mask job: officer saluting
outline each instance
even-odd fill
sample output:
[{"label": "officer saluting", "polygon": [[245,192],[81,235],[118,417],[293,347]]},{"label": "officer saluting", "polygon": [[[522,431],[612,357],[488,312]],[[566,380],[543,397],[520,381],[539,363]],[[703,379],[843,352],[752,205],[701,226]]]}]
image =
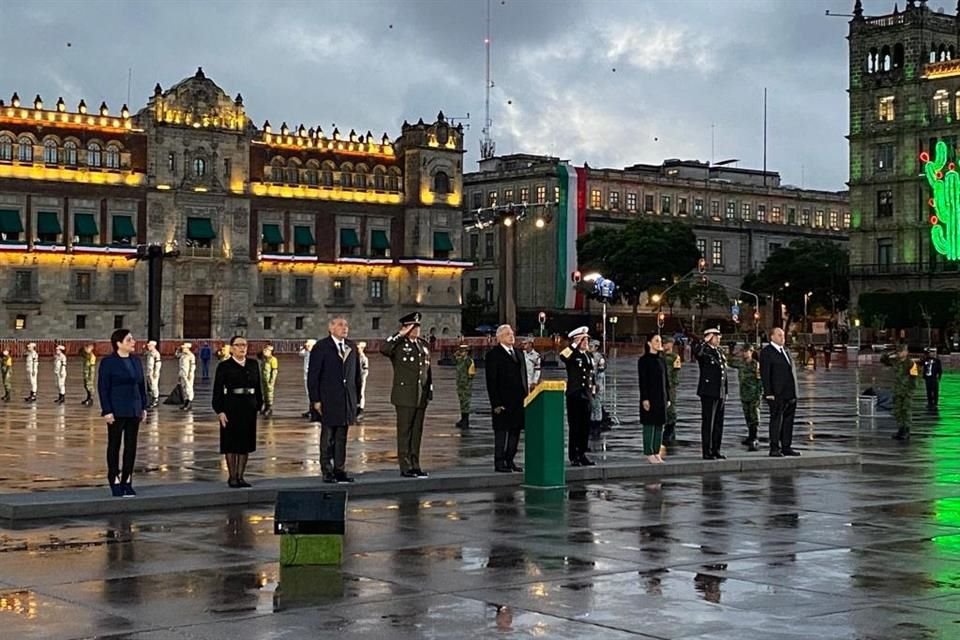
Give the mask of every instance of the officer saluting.
[{"label": "officer saluting", "polygon": [[709,328],[704,331],[704,339],[697,348],[696,355],[700,367],[697,394],[700,398],[702,415],[701,430],[702,458],[706,460],[726,459],[720,450],[722,442],[725,400],[728,388],[725,356],[718,348],[720,341],[720,332],[718,328]]},{"label": "officer saluting", "polygon": [[573,466],[593,466],[595,463],[585,456],[589,441],[590,416],[594,382],[592,356],[588,353],[589,331],[588,327],[581,327],[569,333],[571,344],[559,353],[559,357],[565,365],[567,377],[566,402],[569,430],[568,459]]},{"label": "officer saluting", "polygon": [[400,318],[401,330],[386,340],[381,346],[380,352],[391,360],[394,372],[391,396],[391,402],[395,407],[397,415],[397,450],[401,476],[412,478],[429,476],[421,468],[419,459],[425,412],[428,403],[432,398],[432,377],[429,346],[426,340],[420,338],[421,313],[415,312]]}]

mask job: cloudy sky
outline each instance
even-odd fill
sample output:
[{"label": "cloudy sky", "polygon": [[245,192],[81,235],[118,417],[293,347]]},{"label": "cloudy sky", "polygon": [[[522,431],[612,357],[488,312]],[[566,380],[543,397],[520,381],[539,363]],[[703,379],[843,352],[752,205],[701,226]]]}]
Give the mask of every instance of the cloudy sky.
[{"label": "cloudy sky", "polygon": [[[499,153],[524,152],[550,154],[596,167],[617,167],[675,157],[708,160],[740,159],[740,167],[762,167],[763,88],[768,87],[768,168],[779,170],[785,182],[815,188],[842,189],[847,175],[847,18],[825,17],[825,10],[849,14],[853,0],[491,0],[493,88],[491,99],[492,131]],[[467,170],[475,169],[484,112],[484,45],[486,0],[405,0],[201,1],[0,0],[0,38],[5,53],[0,64],[0,95],[6,99],[16,90],[26,100],[38,93],[51,101],[61,94],[72,106],[82,97],[90,104],[106,100],[115,110],[127,99],[128,69],[132,69],[131,110],[142,107],[157,81],[165,88],[194,72],[198,65],[231,95],[242,92],[249,113],[256,122],[321,124],[396,135],[403,120],[432,119],[441,108],[449,116],[469,116]],[[888,13],[894,0],[864,0],[867,14]]]}]

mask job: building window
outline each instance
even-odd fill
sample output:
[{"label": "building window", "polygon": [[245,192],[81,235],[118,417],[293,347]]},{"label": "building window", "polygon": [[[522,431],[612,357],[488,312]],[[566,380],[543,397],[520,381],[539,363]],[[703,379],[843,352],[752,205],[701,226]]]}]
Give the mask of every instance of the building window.
[{"label": "building window", "polygon": [[295,163],[291,162],[286,171],[286,182],[289,184],[299,184],[299,166]]},{"label": "building window", "polygon": [[62,230],[60,223],[58,212],[42,211],[38,213],[37,222],[37,236],[40,242],[47,243],[58,243]]},{"label": "building window", "polygon": [[705,258],[706,254],[706,239],[696,239],[697,248],[698,252],[701,258]]},{"label": "building window", "polygon": [[782,214],[782,210],[780,206],[773,206],[771,209],[770,222],[776,224],[782,224],[783,220]]},{"label": "building window", "polygon": [[489,305],[493,304],[494,300],[494,282],[492,277],[488,277],[484,279],[484,302]]},{"label": "building window", "polygon": [[503,200],[504,204],[510,204],[514,203],[514,188],[505,188],[503,192],[504,194]]},{"label": "building window", "polygon": [[124,321],[126,316],[117,314],[119,315],[114,315],[114,329],[119,329],[124,328],[125,323]]},{"label": "building window", "polygon": [[894,145],[890,143],[878,144],[876,148],[876,170],[879,172],[889,171],[893,169],[894,157]]},{"label": "building window", "polygon": [[745,202],[741,204],[741,219],[744,221],[750,221],[752,214],[751,208],[751,204]]},{"label": "building window", "polygon": [[339,253],[340,257],[350,257],[359,255],[361,244],[356,230],[352,228],[341,228],[339,232],[340,249]]},{"label": "building window", "polygon": [[73,299],[79,301],[89,301],[92,297],[92,274],[88,272],[77,272],[74,275]]},{"label": "building window", "polygon": [[877,262],[880,272],[888,272],[893,261],[893,240],[889,238],[877,239]]},{"label": "building window", "polygon": [[263,326],[264,330],[273,330],[273,316],[263,316]]},{"label": "building window", "polygon": [[13,140],[8,136],[4,135],[0,137],[0,161],[8,162],[13,160]]},{"label": "building window", "polygon": [[295,319],[295,330],[299,331],[304,329],[304,316],[296,316]]},{"label": "building window", "polygon": [[347,281],[341,278],[333,279],[332,286],[332,297],[335,302],[345,302],[347,298]]},{"label": "building window", "polygon": [[661,195],[661,215],[671,215],[672,196],[667,195]]},{"label": "building window", "polygon": [[33,162],[33,140],[27,137],[21,137],[18,141],[19,151],[18,158],[20,162]]},{"label": "building window", "polygon": [[167,160],[168,162],[168,170],[171,174],[176,175],[176,154],[169,151]]},{"label": "building window", "polygon": [[333,186],[333,172],[329,168],[325,168],[321,170],[321,180],[322,186],[329,188]]},{"label": "building window", "polygon": [[27,323],[27,318],[25,314],[17,314],[15,318],[14,329],[18,331],[25,330]]},{"label": "building window", "polygon": [[470,278],[469,283],[469,288],[470,294],[475,295],[479,295],[479,278]]},{"label": "building window", "polygon": [[728,200],[726,204],[725,217],[728,220],[734,220],[736,216],[736,201]]},{"label": "building window", "polygon": [[677,214],[680,216],[687,216],[688,212],[688,197],[677,196]]},{"label": "building window", "polygon": [[484,253],[484,259],[489,260],[494,260],[494,234],[491,232],[487,232],[484,237],[485,246]]},{"label": "building window", "polygon": [[877,192],[877,202],[876,217],[878,218],[893,217],[893,201],[892,190],[881,190]]},{"label": "building window", "polygon": [[86,329],[86,315],[82,314],[75,315],[75,329]]},{"label": "building window", "polygon": [[847,229],[851,228],[851,215],[849,211],[845,211],[843,214],[843,227]]},{"label": "building window", "polygon": [[105,152],[105,166],[109,169],[120,169],[120,150],[114,145],[108,145]]},{"label": "building window", "polygon": [[[224,161],[224,179],[228,181],[231,179],[232,171],[232,163],[231,159],[227,158]],[[316,185],[317,181],[317,174],[315,169],[308,173],[308,177],[312,172],[312,182],[308,181],[311,184]]]},{"label": "building window", "polygon": [[349,172],[346,167],[341,167],[340,180],[340,186],[343,188],[352,188],[352,178]]},{"label": "building window", "polygon": [[294,226],[294,251],[295,255],[311,255],[315,242],[312,232],[309,226]]},{"label": "building window", "polygon": [[602,195],[600,189],[595,189],[590,191],[590,208],[595,209],[600,209],[602,206]]},{"label": "building window", "polygon": [[14,298],[19,299],[31,299],[33,296],[33,272],[28,270],[19,270],[15,272],[14,281]]},{"label": "building window", "polygon": [[125,272],[116,272],[112,274],[112,300],[114,303],[125,304],[131,302],[130,274]]},{"label": "building window", "polygon": [[637,210],[637,194],[629,192],[626,195],[626,207],[627,211],[634,212]]},{"label": "building window", "polygon": [[382,303],[384,299],[384,280],[380,278],[373,278],[368,281],[369,291],[369,296],[372,302]]},{"label": "building window", "polygon": [[474,233],[470,235],[469,240],[469,254],[471,259],[474,260],[478,259],[479,255],[479,234]]},{"label": "building window", "polygon": [[703,217],[704,213],[704,203],[703,199],[696,198],[694,201],[694,217]]},{"label": "building window", "polygon": [[811,216],[811,211],[808,207],[801,210],[801,216],[800,225],[806,227],[810,226]]},{"label": "building window", "polygon": [[97,168],[102,166],[102,153],[100,145],[96,143],[90,143],[87,147],[87,166]]},{"label": "building window", "polygon": [[796,207],[788,207],[787,218],[787,223],[791,225],[796,225],[797,221],[796,216]]},{"label": "building window", "polygon": [[450,191],[450,180],[448,175],[444,171],[439,171],[434,175],[433,184],[433,191],[438,194],[448,194]]},{"label": "building window", "polygon": [[52,140],[47,140],[43,146],[43,155],[44,163],[48,165],[53,165],[57,164],[58,158],[58,150],[56,142]]},{"label": "building window", "polygon": [[305,306],[311,304],[312,292],[312,279],[307,277],[298,277],[294,279],[294,304],[298,306]]},{"label": "building window", "polygon": [[650,214],[654,213],[654,196],[651,194],[644,194],[644,212]]},{"label": "building window", "polygon": [[933,95],[933,113],[934,117],[947,117],[951,115],[950,110],[949,92],[945,89],[940,89]]},{"label": "building window", "polygon": [[76,143],[72,141],[68,141],[64,143],[64,156],[63,161],[66,166],[76,166],[78,163],[78,156]]},{"label": "building window", "polygon": [[262,279],[261,290],[262,303],[268,305],[277,304],[279,299],[279,279],[276,277],[269,276]]},{"label": "building window", "polygon": [[202,158],[195,158],[193,163],[193,167],[194,177],[199,178],[205,176],[206,168],[206,161]]},{"label": "building window", "polygon": [[611,190],[608,194],[608,201],[610,209],[616,210],[620,210],[620,192],[616,190]]},{"label": "building window", "polygon": [[839,229],[839,212],[835,210],[829,210],[829,222],[830,228],[835,230]]},{"label": "building window", "polygon": [[879,102],[877,116],[879,121],[884,122],[893,122],[895,119],[894,96],[884,96],[879,98]]},{"label": "building window", "polygon": [[379,330],[380,328],[380,317],[372,317],[371,320],[371,330]]},{"label": "building window", "polygon": [[546,185],[538,185],[536,188],[536,202],[539,204],[544,204],[546,200],[545,201],[546,195]]},{"label": "building window", "polygon": [[711,200],[711,218],[718,220],[720,219],[720,200]]},{"label": "building window", "polygon": [[275,254],[283,251],[284,240],[279,224],[269,223],[263,223],[261,233],[261,247],[263,252]]},{"label": "building window", "polygon": [[756,211],[756,220],[762,223],[766,222],[766,205],[758,205]]},{"label": "building window", "polygon": [[494,190],[488,192],[487,197],[487,207],[496,207],[498,200],[498,192]]},{"label": "building window", "polygon": [[435,231],[433,235],[433,257],[439,259],[449,259],[454,251],[454,247],[448,231]]},{"label": "building window", "polygon": [[824,210],[816,210],[814,224],[814,228],[823,228],[824,224]]},{"label": "building window", "polygon": [[723,266],[723,249],[722,240],[714,240],[712,244],[712,256],[711,258],[713,267]]},{"label": "building window", "polygon": [[555,185],[554,190],[554,201],[555,203],[559,203],[560,199],[560,187]]},{"label": "building window", "polygon": [[472,209],[478,210],[482,208],[482,192],[474,192],[472,195]]},{"label": "building window", "polygon": [[519,192],[520,202],[524,204],[529,203],[529,187],[521,187]]}]

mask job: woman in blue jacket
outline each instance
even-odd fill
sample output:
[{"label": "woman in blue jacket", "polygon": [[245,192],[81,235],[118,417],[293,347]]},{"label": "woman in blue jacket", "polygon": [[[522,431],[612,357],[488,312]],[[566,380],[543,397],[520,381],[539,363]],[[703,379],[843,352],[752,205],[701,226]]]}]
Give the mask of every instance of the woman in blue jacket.
[{"label": "woman in blue jacket", "polygon": [[[111,336],[112,353],[100,362],[98,378],[98,392],[102,415],[107,423],[108,434],[107,453],[108,479],[113,497],[136,496],[131,480],[136,455],[138,432],[141,421],[146,418],[147,400],[143,369],[139,358],[135,356],[136,341],[128,329],[117,329]],[[120,453],[121,443],[124,447],[122,469],[120,465]]]}]

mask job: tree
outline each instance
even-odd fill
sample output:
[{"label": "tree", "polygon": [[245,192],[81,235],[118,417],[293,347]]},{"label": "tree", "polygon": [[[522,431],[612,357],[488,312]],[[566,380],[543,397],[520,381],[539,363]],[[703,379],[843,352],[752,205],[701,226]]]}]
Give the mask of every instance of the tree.
[{"label": "tree", "polygon": [[712,306],[729,307],[731,301],[727,289],[719,283],[709,280],[707,276],[700,276],[695,275],[676,283],[671,290],[664,295],[663,302],[669,306],[672,314],[674,304],[678,304],[686,310],[696,306],[698,310],[698,316],[702,321],[707,308]]},{"label": "tree", "polygon": [[790,315],[795,318],[802,316],[804,304],[804,293],[812,293],[807,303],[808,309],[818,304],[827,309],[844,310],[849,303],[849,285],[848,278],[849,252],[833,241],[799,239],[774,251],[759,272],[752,272],[744,279],[742,289],[766,296],[772,295],[787,305]]},{"label": "tree", "polygon": [[618,285],[618,297],[632,306],[633,316],[633,335],[638,334],[638,309],[642,297],[663,281],[672,281],[676,276],[685,274],[694,268],[700,255],[692,228],[679,222],[671,221],[666,223],[651,219],[640,219],[629,222],[625,227],[604,227],[595,229],[577,239],[579,268],[583,271],[595,270]]}]

